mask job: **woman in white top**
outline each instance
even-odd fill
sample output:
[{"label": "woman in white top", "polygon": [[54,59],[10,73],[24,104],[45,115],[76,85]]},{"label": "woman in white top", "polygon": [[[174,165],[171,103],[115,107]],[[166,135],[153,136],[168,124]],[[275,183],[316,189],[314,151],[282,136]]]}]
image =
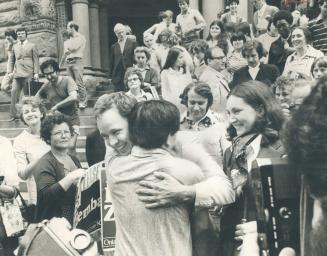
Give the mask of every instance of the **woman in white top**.
[{"label": "woman in white top", "polygon": [[185,111],[185,107],[180,102],[180,98],[179,98],[182,93],[184,89],[192,80],[191,74],[187,71],[184,56],[183,50],[177,47],[173,47],[169,50],[166,62],[161,73],[161,78],[162,94],[162,98],[173,103],[176,105],[181,113]]},{"label": "woman in white top", "polygon": [[36,191],[35,182],[33,176],[33,172],[36,164],[41,157],[50,150],[50,146],[45,143],[40,137],[41,120],[45,117],[46,111],[44,106],[40,100],[34,97],[24,97],[22,103],[22,111],[21,118],[23,122],[27,125],[27,129],[26,129],[14,139],[14,153],[17,163],[17,169],[19,177],[24,180],[27,180],[28,194],[28,198],[26,198],[30,204],[36,204]]},{"label": "woman in white top", "polygon": [[288,55],[283,73],[283,75],[287,75],[291,70],[309,77],[311,76],[311,67],[316,58],[322,57],[324,55],[321,51],[317,50],[310,45],[309,46],[310,40],[310,33],[307,28],[298,27],[293,30],[291,35],[292,39],[292,43],[295,49],[295,52],[289,56]]}]

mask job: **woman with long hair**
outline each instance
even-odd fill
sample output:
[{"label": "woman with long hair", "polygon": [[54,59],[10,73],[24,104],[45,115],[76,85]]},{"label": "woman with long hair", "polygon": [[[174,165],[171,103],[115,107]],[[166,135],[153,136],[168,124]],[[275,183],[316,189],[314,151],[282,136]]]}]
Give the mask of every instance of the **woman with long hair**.
[{"label": "woman with long hair", "polygon": [[161,73],[161,78],[162,94],[162,98],[173,103],[177,106],[180,112],[184,112],[185,108],[180,102],[179,96],[187,85],[192,82],[192,78],[186,67],[184,53],[181,49],[176,47],[172,47],[169,51],[167,57],[166,62]]},{"label": "woman with long hair", "polygon": [[206,40],[210,48],[217,46],[224,50],[225,55],[227,55],[229,51],[229,48],[227,40],[227,36],[225,33],[224,28],[224,24],[219,20],[216,20],[212,21],[209,28],[209,32],[207,37]]},{"label": "woman with long hair", "polygon": [[284,121],[283,113],[278,103],[269,87],[262,83],[257,81],[248,81],[234,88],[229,95],[227,101],[226,110],[228,118],[229,126],[227,130],[229,137],[233,145],[224,152],[224,169],[232,181],[233,187],[236,193],[236,202],[226,207],[221,222],[221,236],[222,255],[234,255],[244,234],[241,232],[245,225],[255,230],[256,228],[254,199],[249,192],[248,174],[251,169],[252,161],[258,158],[263,158],[282,157],[284,153],[284,149],[280,140],[280,134]]}]

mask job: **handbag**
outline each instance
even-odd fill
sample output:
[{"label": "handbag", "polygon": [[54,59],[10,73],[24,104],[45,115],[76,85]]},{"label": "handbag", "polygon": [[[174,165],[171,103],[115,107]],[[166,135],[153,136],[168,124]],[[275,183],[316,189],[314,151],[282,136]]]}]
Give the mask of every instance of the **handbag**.
[{"label": "handbag", "polygon": [[8,237],[14,237],[19,236],[24,233],[25,229],[26,229],[26,225],[24,222],[23,216],[22,216],[19,205],[15,197],[14,199],[9,199],[1,200],[0,208],[1,224],[2,226],[0,227],[3,238]]}]

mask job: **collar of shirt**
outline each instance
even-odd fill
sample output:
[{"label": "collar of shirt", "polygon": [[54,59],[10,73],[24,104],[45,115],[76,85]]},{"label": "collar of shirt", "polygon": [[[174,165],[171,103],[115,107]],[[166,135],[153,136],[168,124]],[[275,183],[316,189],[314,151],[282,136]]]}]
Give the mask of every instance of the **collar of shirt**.
[{"label": "collar of shirt", "polygon": [[[189,126],[189,129],[195,128],[198,129],[201,127],[203,127],[207,128],[217,123],[219,120],[218,114],[209,109],[207,112],[199,121],[195,122],[189,118],[188,113],[186,112],[183,113],[181,117],[181,123],[185,123],[187,122]],[[222,119],[221,121],[223,121]]]},{"label": "collar of shirt", "polygon": [[249,65],[249,72],[253,80],[255,80],[256,77],[259,71],[260,66],[260,62],[256,67],[250,67]]},{"label": "collar of shirt", "polygon": [[261,18],[266,18],[264,17],[263,16],[263,15],[265,11],[267,5],[265,2],[259,11],[258,9],[258,16]]},{"label": "collar of shirt", "polygon": [[27,43],[27,39],[25,39],[22,43],[20,40],[20,44],[23,46],[25,46]]},{"label": "collar of shirt", "polygon": [[133,64],[133,67],[136,68],[140,69],[141,71],[146,70],[150,70],[150,65],[148,64],[147,63],[144,69],[139,68],[137,65],[138,64]]},{"label": "collar of shirt", "polygon": [[260,134],[255,140],[251,142],[247,149],[247,162],[248,172],[250,171],[252,167],[252,163],[258,156],[261,146],[262,135]]},{"label": "collar of shirt", "polygon": [[311,57],[313,58],[317,57],[317,53],[316,48],[315,50],[312,46],[308,45],[307,48],[307,49],[304,55],[300,57],[297,56],[297,52],[296,51],[292,54],[291,55],[290,60],[293,61],[296,59],[303,59],[307,57]]},{"label": "collar of shirt", "polygon": [[182,16],[186,16],[190,14],[191,13],[191,9],[190,6],[184,14],[182,12],[181,14]]}]

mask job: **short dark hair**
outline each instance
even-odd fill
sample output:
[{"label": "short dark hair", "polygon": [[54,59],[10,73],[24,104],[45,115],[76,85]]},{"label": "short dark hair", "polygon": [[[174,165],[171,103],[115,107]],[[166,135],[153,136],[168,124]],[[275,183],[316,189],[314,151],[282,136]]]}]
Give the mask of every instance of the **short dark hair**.
[{"label": "short dark hair", "polygon": [[322,67],[326,68],[327,70],[327,56],[323,56],[319,58],[317,58],[315,59],[311,67],[311,74],[313,74],[313,69],[314,71],[315,66]]},{"label": "short dark hair", "polygon": [[69,21],[68,24],[70,28],[74,28],[76,32],[77,31],[79,30],[79,25],[74,21]]},{"label": "short dark hair", "polygon": [[251,37],[251,30],[250,26],[248,22],[242,22],[237,25],[236,26],[236,30],[237,32],[241,32],[245,35],[249,37]]},{"label": "short dark hair", "polygon": [[291,25],[293,22],[293,17],[291,13],[292,12],[290,12],[286,10],[281,10],[277,12],[276,12],[273,17],[273,23],[277,28],[277,22],[280,20],[284,19]]},{"label": "short dark hair", "polygon": [[178,4],[181,3],[186,2],[189,6],[189,0],[177,0]]},{"label": "short dark hair", "polygon": [[229,0],[228,3],[228,5],[231,5],[233,3],[239,4],[239,0]]},{"label": "short dark hair", "polygon": [[139,46],[135,48],[134,51],[134,57],[136,53],[143,53],[145,54],[148,61],[149,61],[151,57],[151,53],[149,49],[147,47],[141,46]]},{"label": "short dark hair", "polygon": [[58,72],[60,70],[59,67],[58,62],[56,60],[52,59],[49,59],[45,61],[41,64],[40,68],[42,73],[44,72],[44,69],[51,67],[52,67],[54,71]]},{"label": "short dark hair", "polygon": [[242,51],[242,56],[245,57],[246,52],[254,50],[258,53],[259,59],[261,59],[264,55],[265,51],[261,42],[255,40],[245,41]]},{"label": "short dark hair", "polygon": [[61,125],[59,124],[65,123],[68,125],[71,135],[73,134],[73,128],[71,123],[69,119],[65,115],[61,114],[55,114],[53,115],[49,115],[45,117],[41,124],[41,129],[40,134],[42,139],[49,145],[51,145],[51,135],[53,128],[57,125]]},{"label": "short dark hair", "polygon": [[205,53],[209,47],[208,43],[205,40],[201,39],[196,39],[198,40],[194,40],[190,45],[189,47],[189,51],[192,55],[194,51],[196,52],[200,52]]},{"label": "short dark hair", "polygon": [[246,42],[246,38],[243,32],[239,31],[237,32],[232,34],[231,38],[230,39],[231,44],[233,44],[233,42],[238,40],[242,40],[244,44]]},{"label": "short dark hair", "polygon": [[207,83],[200,81],[194,81],[196,82],[191,82],[191,83],[187,85],[180,96],[181,100],[181,104],[188,106],[188,93],[192,90],[197,94],[207,99],[208,101],[207,110],[212,106],[213,102],[213,95],[210,87]]},{"label": "short dark hair", "polygon": [[[24,96],[22,100],[21,106],[26,105],[32,105],[34,109],[35,108],[38,108],[40,111],[42,115],[41,121],[43,120],[46,115],[47,110],[43,102],[38,97],[32,96]],[[24,119],[23,118],[23,113],[21,113],[20,116],[20,118],[25,125],[27,125]]]},{"label": "short dark hair", "polygon": [[14,40],[17,40],[17,35],[15,31],[13,29],[9,28],[7,29],[6,29],[4,33],[5,37],[7,36],[11,36]]},{"label": "short dark hair", "polygon": [[221,50],[225,55],[226,57],[226,55],[225,51],[221,48],[217,46],[213,47],[210,48],[206,51],[204,61],[205,59],[206,64],[208,64],[208,59],[213,59],[213,51],[217,50]]},{"label": "short dark hair", "polygon": [[136,104],[131,113],[128,119],[129,127],[129,132],[130,138],[133,144],[141,147],[147,149],[152,149],[161,147],[165,144],[169,135],[173,135],[179,130],[180,122],[180,115],[178,110],[176,106],[168,101],[162,100],[149,100],[151,101],[140,102]]},{"label": "short dark hair", "polygon": [[127,95],[123,92],[114,92],[116,93],[105,94],[99,97],[94,106],[94,113],[96,117],[97,118],[106,111],[113,108],[116,108],[121,116],[127,118],[131,112],[131,111],[137,102],[135,98]]},{"label": "short dark hair", "polygon": [[25,27],[21,26],[22,27],[18,27],[16,30],[16,34],[21,31],[24,31],[27,36],[27,33],[28,35],[27,30]]},{"label": "short dark hair", "polygon": [[[282,128],[284,121],[284,115],[280,106],[271,89],[265,84],[261,82],[257,81],[248,81],[241,84],[232,89],[227,98],[227,99],[231,96],[239,97],[247,104],[256,110],[262,108],[264,112],[262,116],[258,117],[254,124],[252,132],[261,133],[269,143],[267,144],[273,143],[280,138],[280,132]],[[230,140],[237,136],[235,128],[231,124],[227,130]]]}]

